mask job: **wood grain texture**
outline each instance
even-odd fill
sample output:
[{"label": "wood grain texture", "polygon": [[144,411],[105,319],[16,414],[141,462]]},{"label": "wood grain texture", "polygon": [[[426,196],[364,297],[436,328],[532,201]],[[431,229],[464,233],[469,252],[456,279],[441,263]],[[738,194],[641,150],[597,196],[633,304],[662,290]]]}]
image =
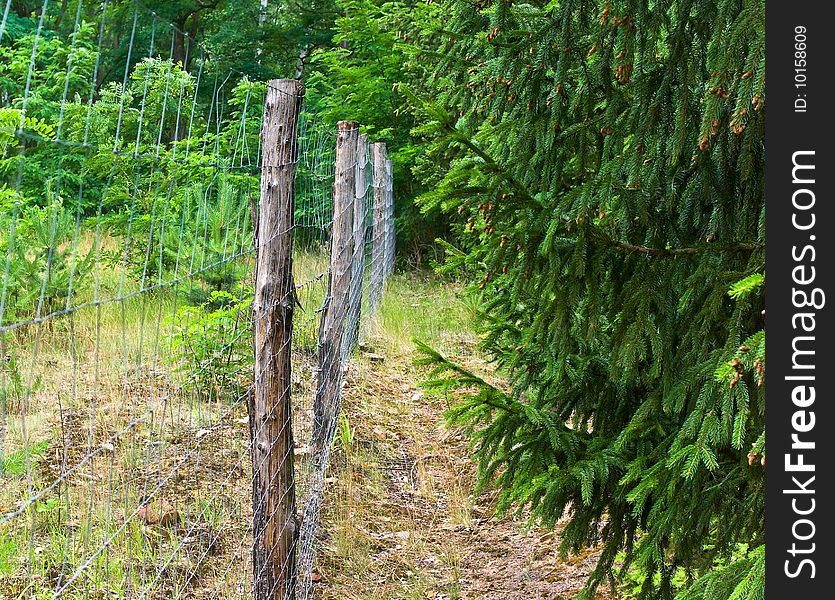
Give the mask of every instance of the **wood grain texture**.
[{"label": "wood grain texture", "polygon": [[253,555],[255,600],[292,600],[295,593],[295,549],[298,526],[296,517],[291,404],[290,400],[291,340],[295,298],[292,274],[292,229],[293,225],[298,119],[304,88],[297,80],[272,80],[265,100],[261,135],[262,153],[260,202],[257,221],[255,294],[253,304],[254,336],[254,390],[250,406],[249,421],[252,441],[254,534]]},{"label": "wood grain texture", "polygon": [[330,244],[330,264],[327,298],[320,324],[318,355],[319,359],[319,376],[314,403],[314,423],[313,446],[314,456],[319,457],[323,451],[325,438],[328,428],[334,425],[336,407],[342,380],[343,348],[348,310],[353,248],[353,214],[355,195],[355,172],[358,134],[358,123],[342,120],[338,125],[333,192],[333,219]]},{"label": "wood grain texture", "polygon": [[385,246],[386,234],[385,230],[386,214],[386,170],[387,154],[386,143],[376,142],[371,145],[371,151],[373,170],[373,183],[374,189],[372,231],[371,274],[369,295],[370,299],[369,303],[371,315],[375,315],[382,297],[385,263]]},{"label": "wood grain texture", "polygon": [[361,317],[362,293],[365,258],[366,212],[367,196],[371,188],[366,187],[368,148],[368,135],[360,134],[357,140],[355,179],[355,193],[353,213],[353,249],[351,271],[351,287],[349,295],[349,307],[347,341],[348,347],[344,348],[346,355],[350,353],[355,345],[359,343],[359,328]]}]

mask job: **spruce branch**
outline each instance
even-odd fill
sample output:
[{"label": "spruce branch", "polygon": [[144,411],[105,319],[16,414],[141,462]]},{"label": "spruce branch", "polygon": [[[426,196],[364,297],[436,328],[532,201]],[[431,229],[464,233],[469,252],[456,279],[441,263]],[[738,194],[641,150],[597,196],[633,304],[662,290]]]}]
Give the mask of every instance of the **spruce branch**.
[{"label": "spruce branch", "polygon": [[655,256],[695,255],[710,252],[751,252],[757,250],[760,246],[754,244],[742,242],[727,244],[707,244],[703,246],[693,247],[667,248],[654,248],[645,246],[641,246],[613,240],[609,242],[615,247],[630,252],[638,253]]}]

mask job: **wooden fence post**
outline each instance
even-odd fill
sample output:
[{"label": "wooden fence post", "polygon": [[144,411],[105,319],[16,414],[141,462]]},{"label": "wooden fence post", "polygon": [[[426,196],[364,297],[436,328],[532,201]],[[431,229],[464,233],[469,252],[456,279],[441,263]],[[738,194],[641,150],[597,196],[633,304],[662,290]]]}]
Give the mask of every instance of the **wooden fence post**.
[{"label": "wooden fence post", "polygon": [[358,126],[356,122],[342,121],[338,123],[333,191],[333,216],[330,251],[330,267],[327,297],[320,324],[319,341],[319,376],[314,402],[313,453],[317,461],[321,457],[328,428],[333,425],[342,379],[341,367],[349,297],[353,248],[353,230],[352,226],[355,195],[355,169],[357,152]]},{"label": "wooden fence post", "polygon": [[394,251],[395,239],[393,193],[393,164],[391,160],[387,158],[386,163],[386,228],[385,251],[385,276],[386,278],[394,272]]},{"label": "wooden fence post", "polygon": [[385,143],[378,142],[371,144],[373,172],[373,183],[374,187],[372,233],[371,239],[372,247],[369,301],[371,315],[375,315],[381,301],[384,280],[385,260],[385,236],[386,188],[386,169],[387,153]]},{"label": "wooden fence post", "polygon": [[304,88],[299,81],[283,79],[270,81],[264,106],[261,136],[262,153],[260,201],[256,233],[255,293],[253,303],[254,337],[254,388],[249,407],[249,421],[252,444],[253,478],[253,536],[254,596],[256,600],[292,600],[295,594],[295,550],[298,526],[296,518],[292,423],[290,396],[291,343],[292,323],[295,298],[292,274],[292,229],[293,223],[298,119]]},{"label": "wooden fence post", "polygon": [[365,259],[366,203],[368,191],[367,180],[368,136],[364,134],[358,136],[355,175],[355,189],[353,219],[353,250],[351,274],[350,308],[348,318],[348,328],[345,351],[346,357],[359,341],[359,328],[361,317],[362,293]]}]

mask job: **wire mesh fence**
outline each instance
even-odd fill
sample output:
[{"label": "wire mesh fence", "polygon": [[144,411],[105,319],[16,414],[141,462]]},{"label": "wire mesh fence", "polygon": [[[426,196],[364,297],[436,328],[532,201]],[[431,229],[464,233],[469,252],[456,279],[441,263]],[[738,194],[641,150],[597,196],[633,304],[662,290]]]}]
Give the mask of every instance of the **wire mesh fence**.
[{"label": "wire mesh fence", "polygon": [[[0,28],[0,238],[0,597],[133,598],[312,598],[312,574],[330,450],[338,420],[342,382],[351,357],[375,312],[394,258],[391,170],[383,144],[369,144],[355,123],[342,123],[336,132],[323,127],[302,108],[303,87],[295,81],[252,82],[139,3],[77,2],[45,3],[34,18],[17,17],[6,0]],[[60,14],[66,35],[58,36],[49,28]],[[112,43],[116,26],[122,31],[121,43]]]}]

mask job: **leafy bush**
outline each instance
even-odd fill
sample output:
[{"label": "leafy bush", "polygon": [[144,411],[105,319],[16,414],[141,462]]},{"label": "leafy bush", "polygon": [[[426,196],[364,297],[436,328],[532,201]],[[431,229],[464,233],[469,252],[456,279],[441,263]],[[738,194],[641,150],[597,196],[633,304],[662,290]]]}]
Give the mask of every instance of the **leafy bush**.
[{"label": "leafy bush", "polygon": [[180,309],[172,319],[170,338],[172,352],[171,357],[177,371],[181,374],[183,387],[201,400],[234,399],[240,395],[244,382],[241,373],[250,372],[253,360],[251,330],[251,306],[253,298],[250,290],[240,287],[237,297],[226,291],[212,291],[206,303],[199,306],[187,306]]}]

